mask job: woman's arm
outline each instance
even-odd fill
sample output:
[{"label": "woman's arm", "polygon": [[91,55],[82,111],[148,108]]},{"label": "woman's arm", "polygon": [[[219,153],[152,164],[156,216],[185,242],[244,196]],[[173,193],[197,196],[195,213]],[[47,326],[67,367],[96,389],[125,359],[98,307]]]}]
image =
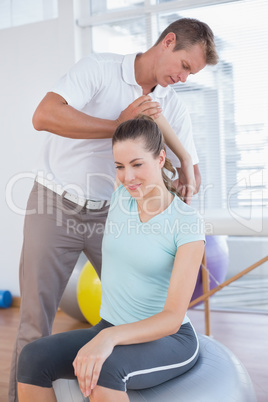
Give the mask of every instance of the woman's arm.
[{"label": "woman's arm", "polygon": [[125,109],[121,111],[118,119],[114,120],[103,119],[94,117],[80,111],[69,105],[63,97],[53,92],[48,92],[38,106],[33,116],[33,125],[36,130],[41,131],[47,131],[65,137],[76,139],[96,139],[111,138],[115,130],[120,123],[129,119],[137,117],[140,114],[145,114],[154,118],[158,116],[160,111],[158,102],[153,102],[149,96],[142,96],[134,101]]},{"label": "woman's arm", "polygon": [[162,114],[154,120],[158,125],[163,134],[166,145],[168,146],[179,159],[181,163],[180,171],[181,173],[181,180],[182,184],[179,189],[180,193],[183,197],[186,203],[190,204],[192,196],[195,192],[196,186],[195,174],[193,165],[191,157],[179,140],[174,131],[168,122]]},{"label": "woman's arm", "polygon": [[177,332],[180,327],[188,307],[195,285],[204,249],[204,241],[195,241],[197,242],[188,243],[179,247],[176,254],[174,265],[170,281],[168,293],[165,305],[163,311],[149,318],[134,323],[111,327],[102,331],[79,351],[74,362],[75,373],[78,378],[81,391],[87,396],[90,395],[91,390],[96,386],[102,366],[104,362],[112,352],[115,345],[125,345],[149,342]]},{"label": "woman's arm", "polygon": [[183,160],[184,161],[190,161],[192,162],[190,154],[189,154],[181,143],[174,131],[162,113],[158,118],[155,119],[155,121],[159,127],[163,134],[166,145],[172,150],[182,163]]},{"label": "woman's arm", "polygon": [[[182,197],[185,197],[186,193],[186,188],[185,184],[187,181],[186,177],[185,177],[184,173],[180,168],[176,168],[179,178],[173,181],[173,184]],[[195,179],[195,188],[193,194],[197,194],[199,191],[201,184],[201,175],[198,164],[197,164],[193,166]]]}]

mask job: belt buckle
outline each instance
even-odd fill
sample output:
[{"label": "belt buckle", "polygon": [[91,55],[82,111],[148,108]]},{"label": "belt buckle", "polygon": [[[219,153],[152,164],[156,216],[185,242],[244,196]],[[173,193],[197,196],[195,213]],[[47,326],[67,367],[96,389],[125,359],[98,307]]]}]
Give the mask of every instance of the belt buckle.
[{"label": "belt buckle", "polygon": [[64,194],[64,198],[65,198],[79,206],[90,210],[98,210],[102,208],[106,205],[107,201],[104,200],[100,201],[96,201],[88,199],[83,198],[75,195],[71,193],[65,192]]},{"label": "belt buckle", "polygon": [[65,191],[63,194],[63,198],[65,198],[75,204],[83,208],[84,207],[86,206],[87,200],[85,199],[68,192]]},{"label": "belt buckle", "polygon": [[77,204],[83,208],[86,207],[88,200],[80,197],[78,197]]},{"label": "belt buckle", "polygon": [[87,200],[85,206],[87,209],[94,210],[98,210],[102,208],[104,204],[104,202],[103,201],[99,201]]}]

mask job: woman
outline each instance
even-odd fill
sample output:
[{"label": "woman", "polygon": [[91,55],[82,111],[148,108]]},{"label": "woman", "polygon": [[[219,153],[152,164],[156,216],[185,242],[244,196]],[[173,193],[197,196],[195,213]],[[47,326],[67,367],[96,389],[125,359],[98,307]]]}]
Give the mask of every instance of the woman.
[{"label": "woman", "polygon": [[24,347],[19,360],[18,379],[19,401],[56,401],[51,381],[61,378],[77,378],[82,392],[85,396],[90,396],[90,401],[121,402],[129,401],[126,391],[130,389],[141,389],[157,385],[184,373],[194,365],[198,357],[198,339],[186,313],[194,288],[204,248],[204,237],[201,219],[194,209],[182,202],[172,187],[172,183],[163,169],[173,172],[173,168],[165,156],[165,148],[162,135],[157,124],[149,118],[140,118],[122,123],[115,132],[113,139],[113,150],[117,174],[117,187],[113,195],[104,235],[103,246],[101,321],[95,327],[63,333],[40,339]]}]

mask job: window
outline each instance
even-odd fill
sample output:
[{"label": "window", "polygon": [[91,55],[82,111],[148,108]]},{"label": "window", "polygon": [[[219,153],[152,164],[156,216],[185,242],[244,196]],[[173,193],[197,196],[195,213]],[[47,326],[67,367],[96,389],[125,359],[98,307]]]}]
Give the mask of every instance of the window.
[{"label": "window", "polygon": [[144,34],[146,25],[145,18],[141,17],[142,18],[135,18],[119,21],[104,24],[96,26],[92,28],[92,48],[93,52],[106,52],[109,48],[109,52],[122,54],[133,53],[137,50],[137,42],[139,43],[141,51],[145,51],[147,47],[146,38]]},{"label": "window", "polygon": [[137,0],[101,0],[99,1],[90,1],[90,7],[91,15],[103,15],[103,13],[115,12],[117,11],[128,10],[137,7],[139,7],[145,1]]},{"label": "window", "polygon": [[[268,42],[268,26],[266,20],[268,13],[268,2],[264,0],[239,0],[235,1],[197,0],[147,0],[143,1],[127,0],[116,1],[102,0],[88,2],[88,11],[84,8],[78,17],[77,25],[83,28],[84,41],[87,45],[80,56],[93,52],[115,52],[123,54],[139,51],[144,51],[154,44],[159,35],[168,24],[181,17],[197,18],[209,24],[215,35],[220,60],[217,66],[207,67],[196,75],[189,77],[186,83],[176,85],[175,89],[188,106],[191,116],[195,141],[200,160],[199,165],[202,176],[202,186],[192,205],[196,207],[203,213],[213,208],[219,216],[222,211],[239,210],[242,216],[250,217],[253,209],[262,215],[268,206]],[[267,311],[267,263],[227,288],[212,299],[214,308],[246,309],[256,311]],[[267,254],[267,238],[229,237],[228,242],[230,258],[228,274],[232,276]],[[254,235],[258,236],[264,226],[255,226],[254,217],[253,221],[245,219],[242,224],[254,231]]]},{"label": "window", "polygon": [[200,160],[199,166],[202,174],[202,188],[192,204],[202,210],[209,208],[220,209],[268,206],[268,97],[268,76],[267,72],[268,28],[266,21],[268,10],[268,3],[264,0],[243,0],[230,2],[206,2],[211,5],[199,7],[197,1],[181,2],[158,0],[145,1],[129,0],[104,0],[96,2],[91,0],[90,5],[92,15],[82,21],[90,28],[92,51],[126,53],[145,50],[153,44],[158,36],[169,23],[181,17],[191,17],[199,19],[209,24],[215,35],[220,61],[217,66],[207,67],[196,75],[188,78],[187,83],[175,85],[175,89],[188,106],[192,118],[194,137]]},{"label": "window", "polygon": [[[165,15],[159,18],[165,21],[172,18],[185,17],[193,17],[207,22],[216,34],[217,46],[220,56],[220,62],[216,68],[208,68],[195,77],[190,77],[187,86],[178,86],[177,92],[183,91],[187,100],[194,124],[195,141],[200,154],[200,160],[205,186],[214,185],[208,192],[207,202],[210,207],[230,208],[259,207],[264,204],[268,205],[267,157],[268,153],[267,107],[268,101],[267,93],[268,81],[266,74],[262,69],[267,66],[268,28],[263,14],[268,11],[268,2],[250,0],[208,6]],[[257,72],[256,65],[262,65],[261,73]],[[191,91],[199,91],[199,96],[191,95]],[[199,110],[199,115],[193,109]],[[198,133],[201,128],[202,136]]]},{"label": "window", "polygon": [[0,5],[0,29],[13,27],[15,26],[27,24],[54,18],[58,18],[58,4],[57,0],[26,0],[22,1],[18,0],[1,0]]}]

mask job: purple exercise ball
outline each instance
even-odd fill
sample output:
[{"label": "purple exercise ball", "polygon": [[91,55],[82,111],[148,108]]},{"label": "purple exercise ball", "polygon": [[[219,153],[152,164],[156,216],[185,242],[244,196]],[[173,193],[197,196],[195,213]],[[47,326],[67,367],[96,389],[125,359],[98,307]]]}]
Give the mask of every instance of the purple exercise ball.
[{"label": "purple exercise ball", "polygon": [[[214,288],[219,284],[221,284],[225,279],[229,263],[229,254],[226,236],[206,236],[206,247],[205,245],[206,254],[207,268],[209,272],[209,284],[210,290]],[[199,297],[203,294],[202,279],[202,271],[200,267],[194,292],[193,291],[192,301]]]}]

